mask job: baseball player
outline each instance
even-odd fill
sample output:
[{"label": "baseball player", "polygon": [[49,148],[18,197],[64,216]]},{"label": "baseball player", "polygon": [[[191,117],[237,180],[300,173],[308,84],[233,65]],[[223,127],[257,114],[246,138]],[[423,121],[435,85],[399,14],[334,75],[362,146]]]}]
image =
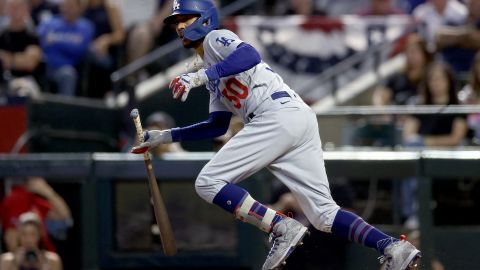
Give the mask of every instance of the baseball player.
[{"label": "baseball player", "polygon": [[173,90],[173,98],[185,101],[191,89],[205,84],[210,94],[209,120],[189,126],[160,131],[154,130],[144,132],[145,142],[132,149],[133,153],[142,153],[161,144],[189,140],[198,140],[220,136],[227,131],[232,112],[242,118],[245,124],[244,128],[236,135],[205,165],[195,182],[196,192],[207,202],[216,204],[242,221],[250,223],[270,234],[272,246],[262,269],[274,269],[280,267],[306,234],[308,229],[297,221],[271,209],[252,198],[247,191],[236,185],[265,166],[291,190],[311,223],[318,229],[377,250],[382,254],[388,270],[404,270],[414,266],[422,253],[406,240],[400,240],[387,235],[367,223],[355,214],[341,209],[332,198],[325,169],[316,115],[267,63],[263,62],[255,48],[243,41],[230,30],[218,30],[219,24],[217,10],[210,0],[175,0],[173,4],[173,12],[163,22],[175,25],[177,33],[185,48],[192,48],[203,61],[203,67],[195,72],[184,74],[173,79],[169,86]]}]

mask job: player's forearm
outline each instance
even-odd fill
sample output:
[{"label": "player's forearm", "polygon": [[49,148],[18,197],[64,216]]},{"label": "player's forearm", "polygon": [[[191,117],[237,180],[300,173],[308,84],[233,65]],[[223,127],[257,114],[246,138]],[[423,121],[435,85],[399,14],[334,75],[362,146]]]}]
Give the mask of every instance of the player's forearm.
[{"label": "player's forearm", "polygon": [[199,140],[217,137],[223,135],[228,130],[229,124],[232,114],[231,112],[225,112],[215,112],[211,113],[209,119],[206,121],[189,126],[185,127],[177,128],[173,128],[171,133],[172,135],[172,139],[174,142],[185,141]]},{"label": "player's forearm", "polygon": [[258,52],[250,45],[246,43],[242,43],[237,47],[238,48],[222,61],[217,64],[213,65],[206,70],[207,75],[209,80],[216,80],[220,78],[238,74],[245,71],[250,69],[256,65],[261,62],[261,58]]}]

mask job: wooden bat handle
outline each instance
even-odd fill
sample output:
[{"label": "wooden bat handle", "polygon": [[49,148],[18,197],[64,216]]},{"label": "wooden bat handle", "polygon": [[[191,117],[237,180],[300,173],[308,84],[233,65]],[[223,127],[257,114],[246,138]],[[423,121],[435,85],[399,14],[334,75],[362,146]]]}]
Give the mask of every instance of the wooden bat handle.
[{"label": "wooden bat handle", "polygon": [[140,118],[138,109],[133,109],[130,114],[135,126],[137,134],[138,142],[140,144],[144,142],[143,130]]},{"label": "wooden bat handle", "polygon": [[[138,108],[137,110],[136,108],[131,111],[130,115],[132,118],[136,129],[138,141],[139,145],[140,144],[144,142],[143,130],[140,118]],[[149,160],[150,159],[148,151],[147,150],[144,154],[144,158],[145,160]],[[148,169],[147,167],[147,171],[148,173]]]},{"label": "wooden bat handle", "polygon": [[[144,158],[150,190],[153,202],[155,216],[158,227],[159,225],[160,237],[164,253],[168,256],[172,256],[176,255],[177,251],[176,244],[170,221],[168,215],[163,199],[159,190],[152,164],[148,151],[144,153]],[[143,143],[143,130],[140,119],[138,109],[133,109],[130,114],[134,122],[136,129],[139,143]]]}]

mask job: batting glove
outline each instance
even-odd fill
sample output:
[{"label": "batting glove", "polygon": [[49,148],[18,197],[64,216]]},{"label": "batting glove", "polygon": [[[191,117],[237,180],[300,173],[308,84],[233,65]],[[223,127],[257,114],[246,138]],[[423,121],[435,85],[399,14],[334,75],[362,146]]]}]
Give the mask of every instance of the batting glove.
[{"label": "batting glove", "polygon": [[201,69],[196,72],[184,74],[180,76],[175,77],[170,83],[169,88],[172,89],[173,97],[175,100],[180,98],[183,103],[186,100],[190,90],[193,88],[203,85],[208,82],[208,78],[205,72],[205,69]]},{"label": "batting glove", "polygon": [[142,154],[146,152],[150,149],[155,147],[161,144],[171,143],[172,139],[171,130],[151,130],[149,131],[144,131],[144,142],[137,146],[132,148],[131,153],[138,154]]}]

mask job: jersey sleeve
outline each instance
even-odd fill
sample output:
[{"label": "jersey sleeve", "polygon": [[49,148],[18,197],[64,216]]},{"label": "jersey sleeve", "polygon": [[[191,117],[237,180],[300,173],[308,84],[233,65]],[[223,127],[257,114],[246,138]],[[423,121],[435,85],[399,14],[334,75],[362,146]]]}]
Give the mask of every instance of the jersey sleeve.
[{"label": "jersey sleeve", "polygon": [[221,61],[225,59],[229,55],[244,41],[239,38],[236,34],[228,30],[221,29],[223,30],[216,30],[209,33],[206,37],[204,43],[204,49],[206,53],[215,57],[217,61]]}]

